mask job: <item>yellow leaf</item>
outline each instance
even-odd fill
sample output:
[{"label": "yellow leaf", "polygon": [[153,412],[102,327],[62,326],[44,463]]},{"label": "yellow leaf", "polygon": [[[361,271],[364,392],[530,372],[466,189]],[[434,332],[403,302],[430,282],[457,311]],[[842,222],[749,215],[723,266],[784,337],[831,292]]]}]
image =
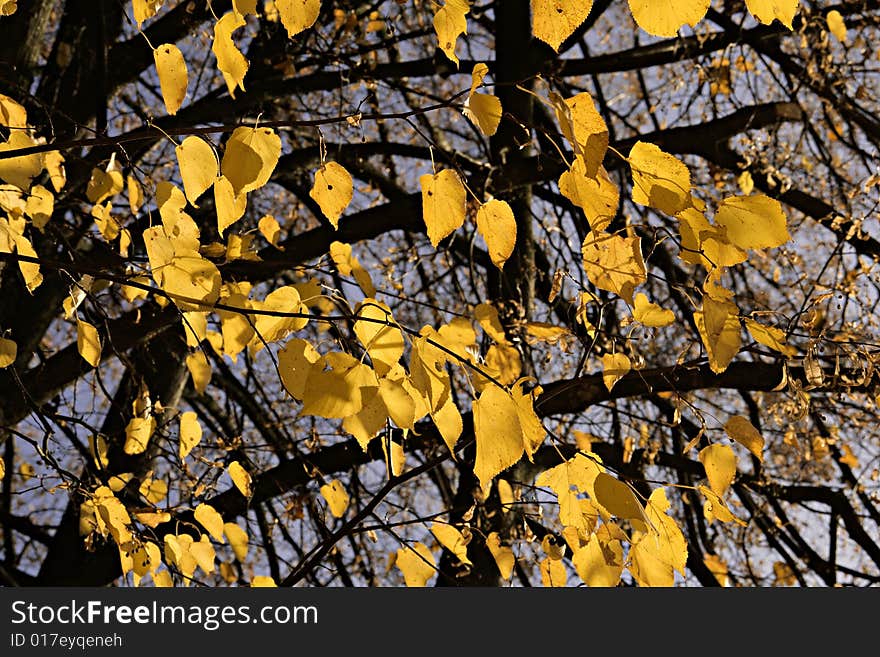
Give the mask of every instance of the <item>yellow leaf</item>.
[{"label": "yellow leaf", "polygon": [[[169,233],[164,226],[155,226],[144,231],[143,236],[153,277],[158,286],[170,295],[177,306],[182,310],[199,310],[202,305],[211,305],[216,302],[219,296],[221,281],[220,273],[216,266],[204,258],[188,244],[187,240],[173,231]],[[199,239],[195,238],[196,245]]]},{"label": "yellow leaf", "polygon": [[483,63],[477,63],[472,72],[472,82],[469,95],[464,104],[463,114],[473,122],[485,136],[493,136],[497,130],[502,116],[502,107],[500,99],[496,96],[477,92],[476,89],[481,85],[488,71],[488,66]]},{"label": "yellow leaf", "polygon": [[237,524],[233,522],[224,523],[224,532],[235,555],[239,562],[244,562],[247,556],[249,539],[246,531]]},{"label": "yellow leaf", "polygon": [[[37,263],[20,260],[18,264],[28,290],[31,294],[43,282],[43,277],[40,271],[40,264]],[[31,244],[29,240],[22,235],[14,232],[11,237],[15,245],[15,249],[19,255],[37,259],[38,255]],[[3,224],[0,223],[0,240],[2,237]],[[0,218],[0,222],[5,221]]]},{"label": "yellow leaf", "polygon": [[610,392],[614,385],[631,370],[632,365],[630,360],[625,354],[619,353],[613,354],[606,354],[602,356],[603,372],[603,381],[606,387]]},{"label": "yellow leaf", "polygon": [[106,171],[95,166],[92,171],[90,179],[87,186],[86,195],[89,200],[96,204],[100,203],[105,200],[120,193],[123,189],[124,181],[123,175],[119,170],[108,168]]},{"label": "yellow leaf", "polygon": [[207,536],[203,534],[198,542],[192,542],[189,547],[189,551],[198,566],[207,574],[214,573],[215,551]]},{"label": "yellow leaf", "polygon": [[795,356],[798,353],[796,348],[786,343],[785,333],[781,330],[777,328],[764,325],[751,319],[745,318],[745,324],[747,329],[754,340],[772,349],[781,353],[790,358]]},{"label": "yellow leaf", "polygon": [[710,5],[710,0],[629,0],[630,9],[637,23],[644,31],[656,36],[671,37],[677,35],[679,29],[686,24],[693,27],[705,16]]},{"label": "yellow leaf", "polygon": [[726,587],[728,583],[728,568],[726,562],[717,555],[710,554],[706,554],[703,560],[704,564],[713,575],[721,587]]},{"label": "yellow leaf", "polygon": [[[518,379],[522,370],[522,364],[519,352],[515,347],[507,344],[491,345],[487,352],[483,369],[497,381],[505,385],[509,385]],[[480,391],[487,385],[496,385],[480,375],[476,375],[474,383],[475,387]]]},{"label": "yellow leaf", "polygon": [[398,549],[396,555],[396,564],[403,574],[407,587],[424,587],[435,572],[435,560],[430,550],[422,542],[416,542],[409,546],[405,546]]},{"label": "yellow leaf", "polygon": [[156,15],[165,0],[132,0],[133,15],[139,29],[141,28],[143,22]]},{"label": "yellow leaf", "polygon": [[[268,576],[254,576],[251,582],[251,587],[256,588],[260,587],[267,588],[273,588],[277,587],[277,585],[272,577]],[[283,0],[275,0],[279,2]]]},{"label": "yellow leaf", "polygon": [[167,496],[168,490],[168,484],[163,480],[149,478],[143,481],[139,487],[139,491],[144,498],[153,505],[160,503]]},{"label": "yellow leaf", "polygon": [[770,25],[774,19],[777,19],[791,30],[793,20],[798,10],[799,4],[799,0],[746,0],[746,4],[749,10],[757,20],[764,24]]},{"label": "yellow leaf", "polygon": [[174,44],[162,44],[153,53],[161,90],[166,110],[169,115],[175,115],[183,103],[187,94],[188,74],[186,63],[180,50]]},{"label": "yellow leaf", "polygon": [[0,369],[8,367],[15,362],[17,355],[17,345],[13,340],[5,338],[0,338]]},{"label": "yellow leaf", "polygon": [[354,332],[366,349],[373,363],[373,367],[380,376],[387,374],[398,362],[404,352],[405,343],[401,330],[396,326],[389,307],[385,304],[370,298],[366,298],[359,305],[356,312],[357,320],[354,325]]},{"label": "yellow leaf", "polygon": [[194,511],[194,518],[200,524],[209,532],[214,539],[221,543],[225,542],[224,533],[224,523],[221,515],[210,505],[206,503],[200,503]]},{"label": "yellow leaf", "polygon": [[634,319],[645,326],[652,327],[663,327],[675,322],[675,316],[673,311],[661,307],[649,301],[647,297],[644,293],[638,293],[635,297],[633,312]]},{"label": "yellow leaf", "polygon": [[127,454],[139,454],[144,452],[156,425],[155,419],[151,416],[146,418],[136,417],[131,419],[126,428],[126,440],[124,444],[124,452]]},{"label": "yellow leaf", "polygon": [[750,172],[746,170],[741,173],[737,178],[737,183],[740,190],[746,196],[750,195],[754,189],[754,181]]},{"label": "yellow leaf", "polygon": [[262,314],[257,316],[254,322],[254,329],[256,334],[251,340],[251,344],[255,346],[257,350],[262,347],[264,341],[269,343],[282,339],[292,332],[302,329],[308,322],[308,317],[286,316],[282,314],[303,313],[307,311],[300,301],[299,293],[294,286],[285,286],[274,290],[261,302],[255,301],[251,303],[252,308],[267,313],[284,313],[276,316],[269,314]]},{"label": "yellow leaf", "polygon": [[595,490],[594,485],[597,477],[605,469],[598,463],[598,457],[590,456],[578,453],[571,459],[540,474],[536,479],[536,486],[551,488],[557,496],[559,507],[559,521],[566,527],[573,527],[582,532],[587,532],[588,528],[577,493],[585,493],[595,500]]},{"label": "yellow leaf", "polygon": [[615,293],[632,306],[634,288],[648,280],[641,249],[641,242],[639,236],[625,237],[592,230],[586,237],[582,245],[582,251],[584,268],[591,282],[599,288]]},{"label": "yellow leaf", "polygon": [[581,160],[584,175],[590,178],[595,178],[603,161],[609,142],[609,133],[606,123],[596,107],[591,95],[587,92],[583,92],[564,100],[555,93],[551,93],[550,97],[563,135],[571,145],[575,153]]},{"label": "yellow leaf", "polygon": [[484,490],[487,490],[493,478],[502,471],[518,462],[524,453],[524,446],[517,405],[510,393],[495,385],[490,385],[483,390],[478,399],[473,402],[473,417],[477,448],[474,472]]},{"label": "yellow leaf", "polygon": [[745,522],[735,517],[719,495],[707,487],[700,485],[698,488],[699,492],[706,498],[703,509],[706,520],[711,524],[716,519],[722,522],[734,522],[742,526],[746,526]]},{"label": "yellow leaf", "polygon": [[277,164],[281,151],[281,139],[271,128],[260,128],[238,127],[232,134],[227,142],[221,165],[222,174],[231,182],[236,195],[258,189],[267,183]]},{"label": "yellow leaf", "polygon": [[319,371],[317,367],[311,370],[307,387],[303,391],[303,400],[302,414],[315,415],[327,418],[346,418],[359,412],[364,407],[364,394],[378,387],[376,372],[350,355],[342,352],[331,352],[324,357],[324,361],[330,368],[325,371]]},{"label": "yellow leaf", "polygon": [[764,195],[754,195],[745,197],[728,197],[718,206],[715,216],[715,223],[726,230],[727,239],[742,250],[780,247],[790,239],[786,226],[786,217],[779,202]]},{"label": "yellow leaf", "polygon": [[532,16],[532,30],[533,36],[548,44],[556,51],[565,39],[569,37],[587,18],[592,8],[593,0],[531,0]]},{"label": "yellow leaf", "polygon": [[213,185],[219,170],[217,157],[211,144],[197,135],[191,135],[183,140],[175,149],[185,193],[187,199],[194,207],[198,207],[196,200]]},{"label": "yellow leaf", "polygon": [[763,462],[763,450],[765,442],[763,437],[747,418],[740,416],[733,416],[724,424],[724,429],[728,436],[745,447],[761,461]]},{"label": "yellow leaf", "polygon": [[286,28],[289,39],[311,27],[316,21],[319,15],[321,4],[320,0],[275,0],[275,6],[282,24]]},{"label": "yellow leaf", "polygon": [[222,236],[226,229],[240,219],[245,213],[247,202],[247,193],[236,194],[230,181],[224,176],[220,176],[213,181],[214,191],[215,208],[217,215],[218,232]]},{"label": "yellow leaf", "polygon": [[281,230],[278,221],[270,215],[265,215],[258,221],[258,229],[265,239],[274,247],[279,248],[279,243]]},{"label": "yellow leaf", "polygon": [[450,452],[454,451],[455,446],[463,430],[463,422],[460,413],[451,396],[447,396],[446,400],[437,410],[432,412],[431,415],[433,421]]},{"label": "yellow leaf", "polygon": [[525,322],[526,336],[526,340],[528,344],[532,344],[542,343],[550,345],[565,344],[566,338],[570,338],[573,334],[568,328],[544,322]]},{"label": "yellow leaf", "polygon": [[431,527],[431,531],[442,546],[454,554],[459,561],[464,564],[472,564],[467,555],[467,546],[468,542],[457,528],[452,525],[435,521]]},{"label": "yellow leaf", "polygon": [[628,159],[632,170],[633,182],[632,200],[636,203],[654,208],[669,215],[675,215],[692,205],[690,192],[691,188],[690,173],[686,165],[675,157],[664,152],[656,145],[639,141],[633,146]]},{"label": "yellow leaf", "polygon": [[488,336],[498,344],[508,344],[508,342],[496,308],[489,303],[481,303],[474,308],[474,318]]},{"label": "yellow leaf", "polygon": [[229,465],[227,471],[233,483],[242,495],[249,498],[253,495],[253,484],[251,476],[238,461],[232,461]]},{"label": "yellow leaf", "polygon": [[41,230],[43,229],[50,219],[54,211],[54,195],[44,187],[40,185],[33,185],[30,190],[26,203],[25,210],[25,214],[30,217],[34,226]]},{"label": "yellow leaf", "polygon": [[334,479],[328,483],[320,486],[320,492],[326,501],[333,516],[337,518],[342,518],[350,503],[350,499],[348,494],[342,484],[338,479]]},{"label": "yellow leaf", "polygon": [[346,276],[353,275],[355,279],[365,296],[373,298],[376,294],[376,290],[368,273],[363,267],[355,255],[354,256],[350,245],[337,241],[330,243],[329,251],[331,258],[341,275]]},{"label": "yellow leaf", "polygon": [[193,543],[192,537],[187,534],[182,534],[178,536],[170,534],[166,534],[164,540],[164,556],[167,564],[176,566],[186,580],[191,579],[197,565],[197,563],[190,550]]},{"label": "yellow leaf", "polygon": [[5,473],[5,463],[1,458],[0,460],[0,480],[4,479]]},{"label": "yellow leaf", "polygon": [[513,252],[516,242],[517,231],[515,217],[508,203],[502,200],[493,199],[480,206],[476,216],[477,230],[486,242],[491,260],[499,269],[503,269],[504,264]]},{"label": "yellow leaf", "polygon": [[[0,160],[0,179],[12,184],[24,191],[28,190],[32,180],[44,169],[44,159],[41,153],[13,157]],[[26,148],[38,145],[35,139],[31,137],[28,131],[18,130],[12,130],[6,142],[0,142],[0,153]]]},{"label": "yellow leaf", "polygon": [[582,156],[576,156],[571,168],[561,175],[558,182],[560,193],[583,210],[592,230],[597,231],[604,231],[617,214],[619,198],[619,190],[608,174],[604,167],[600,166],[594,176],[587,176],[587,164]]},{"label": "yellow leaf", "polygon": [[684,576],[688,553],[686,540],[676,521],[667,514],[670,504],[662,487],[653,491],[645,507],[649,530],[634,538],[630,554],[631,563],[630,570],[634,577],[641,586],[672,586],[674,582],[674,570]]},{"label": "yellow leaf", "polygon": [[96,328],[91,324],[83,320],[77,319],[77,345],[78,351],[82,358],[92,367],[97,367],[100,360],[101,352],[101,342]]},{"label": "yellow leaf", "polygon": [[338,228],[339,219],[353,198],[353,180],[348,171],[341,165],[335,162],[328,162],[315,172],[314,183],[309,195],[319,206],[322,212],[336,230]]},{"label": "yellow leaf", "polygon": [[420,183],[422,191],[423,218],[427,228],[427,233],[432,245],[436,248],[439,242],[464,224],[466,216],[466,192],[463,184],[457,173],[451,169],[446,169],[435,175],[425,174],[420,177]]},{"label": "yellow leaf", "polygon": [[736,472],[736,457],[731,447],[724,444],[714,444],[700,450],[698,457],[705,469],[711,490],[716,493],[719,497],[723,497],[734,479]]},{"label": "yellow leaf", "polygon": [[182,462],[198,444],[202,437],[202,429],[198,421],[196,412],[188,411],[181,414],[180,418],[179,439],[179,455]]},{"label": "yellow leaf", "polygon": [[23,129],[27,127],[27,113],[25,108],[17,102],[8,96],[0,94],[0,126]]},{"label": "yellow leaf", "polygon": [[486,538],[486,544],[495,561],[501,575],[504,580],[509,580],[513,572],[516,560],[512,549],[506,546],[502,546],[498,532],[491,532]]},{"label": "yellow leaf", "polygon": [[212,49],[217,59],[217,65],[225,81],[230,97],[235,98],[236,87],[245,90],[243,81],[249,67],[249,60],[239,51],[232,38],[232,33],[246,25],[246,19],[234,12],[229,12],[217,21],[214,28],[214,37]]},{"label": "yellow leaf", "polygon": [[300,400],[303,398],[310,374],[313,370],[316,363],[319,363],[317,368],[319,372],[323,370],[323,362],[320,355],[308,341],[297,338],[288,341],[284,349],[278,352],[278,366],[282,382],[288,392],[295,398]]},{"label": "yellow leaf", "polygon": [[563,561],[552,558],[548,556],[538,563],[543,587],[562,587],[566,586],[567,580],[567,573]]},{"label": "yellow leaf", "polygon": [[160,524],[171,521],[171,514],[167,512],[142,512],[135,514],[136,519],[147,527],[155,528]]},{"label": "yellow leaf", "polygon": [[729,242],[725,229],[711,225],[702,212],[692,207],[684,210],[678,215],[681,238],[681,249],[678,257],[687,262],[704,266],[707,270],[712,271],[716,268],[729,267],[746,261],[748,257],[746,252]]},{"label": "yellow leaf", "polygon": [[56,192],[60,192],[66,184],[66,172],[63,165],[65,160],[62,154],[58,151],[49,151],[44,154],[44,164],[50,178],[53,188]]},{"label": "yellow leaf", "polygon": [[828,29],[840,42],[845,44],[847,41],[847,28],[844,19],[838,10],[832,10],[826,14],[826,22]]},{"label": "yellow leaf", "polygon": [[458,65],[459,60],[455,53],[456,43],[459,36],[467,33],[466,15],[469,11],[469,0],[445,0],[444,5],[437,10],[433,19],[433,25],[438,38],[438,45],[448,58]]},{"label": "yellow leaf", "polygon": [[621,519],[644,520],[645,512],[629,485],[602,471],[595,477],[594,488],[596,502],[606,509],[610,513]]},{"label": "yellow leaf", "polygon": [[152,577],[155,587],[160,588],[169,588],[173,587],[173,581],[170,572],[167,570],[158,570],[152,573]]},{"label": "yellow leaf", "polygon": [[198,394],[204,394],[212,375],[212,370],[211,366],[202,350],[197,350],[187,356],[185,362],[192,378],[193,386]]},{"label": "yellow leaf", "polygon": [[589,540],[586,545],[574,551],[572,558],[572,563],[581,579],[590,587],[613,587],[617,585],[623,571],[623,547],[621,541],[611,536],[604,524]]},{"label": "yellow leaf", "polygon": [[380,377],[378,393],[382,403],[385,407],[387,416],[399,427],[414,430],[415,426],[416,400],[412,394],[412,388],[406,388],[406,379],[394,380]]},{"label": "yellow leaf", "polygon": [[723,311],[718,312],[719,304],[708,297],[704,297],[703,311],[694,312],[694,318],[702,341],[707,351],[711,370],[716,373],[724,372],[741,347],[740,326],[736,313]]}]

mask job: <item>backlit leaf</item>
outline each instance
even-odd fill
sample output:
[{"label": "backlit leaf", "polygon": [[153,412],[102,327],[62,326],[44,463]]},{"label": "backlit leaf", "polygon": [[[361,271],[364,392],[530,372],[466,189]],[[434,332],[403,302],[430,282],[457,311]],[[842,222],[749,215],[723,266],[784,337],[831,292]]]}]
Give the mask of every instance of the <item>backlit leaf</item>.
[{"label": "backlit leaf", "polygon": [[486,544],[495,561],[503,580],[509,580],[512,575],[515,564],[515,556],[512,549],[507,546],[502,546],[499,534],[496,532],[491,532],[486,538]]},{"label": "backlit leaf", "polygon": [[727,239],[742,250],[772,248],[780,246],[791,239],[786,227],[786,217],[778,200],[762,195],[728,197],[718,206],[715,216],[715,223],[726,230]]},{"label": "backlit leaf", "polygon": [[620,519],[641,520],[645,519],[645,513],[643,508],[636,498],[634,492],[627,484],[604,472],[600,472],[596,477],[594,487],[596,502]]},{"label": "backlit leaf", "polygon": [[763,437],[747,418],[740,416],[733,416],[724,424],[724,429],[728,436],[745,447],[761,461],[763,461],[763,450],[765,442]]},{"label": "backlit leaf", "polygon": [[77,319],[77,346],[80,356],[92,367],[97,367],[100,360],[101,352],[101,342],[96,328],[91,324],[83,320]]},{"label": "backlit leaf", "polygon": [[799,4],[799,0],[746,0],[746,4],[749,10],[759,22],[770,25],[774,19],[777,19],[791,30],[793,20],[798,10]]},{"label": "backlit leaf", "polygon": [[154,417],[150,416],[145,418],[137,417],[131,419],[126,428],[126,438],[123,449],[126,454],[139,454],[144,452],[156,425]]},{"label": "backlit leaf", "polygon": [[229,465],[227,471],[234,485],[243,496],[250,498],[253,494],[253,484],[251,476],[245,468],[237,461],[232,461]]},{"label": "backlit leaf", "polygon": [[182,461],[200,442],[202,437],[202,428],[198,421],[196,412],[188,411],[181,414],[180,418],[179,439],[179,455]]},{"label": "backlit leaf", "polygon": [[656,145],[639,141],[632,147],[628,160],[632,169],[633,183],[632,199],[635,203],[651,207],[667,214],[674,216],[692,204],[690,193],[691,189],[690,173],[686,165],[673,156],[664,152]]},{"label": "backlit leaf", "polygon": [[249,541],[247,532],[234,522],[229,522],[224,524],[224,532],[235,555],[239,562],[243,563],[246,559],[248,552],[248,545]]},{"label": "backlit leaf", "polygon": [[599,288],[615,293],[632,306],[634,289],[648,279],[641,250],[641,241],[638,236],[626,237],[592,230],[586,237],[582,245],[583,264],[590,281]]},{"label": "backlit leaf", "polygon": [[174,116],[180,108],[187,94],[188,80],[188,73],[186,63],[180,50],[174,44],[163,44],[153,51],[154,60],[158,75],[162,94],[167,113]]},{"label": "backlit leaf", "polygon": [[745,325],[751,336],[754,340],[764,345],[789,357],[794,357],[797,353],[797,349],[791,345],[787,344],[785,334],[782,330],[774,327],[767,326],[746,317]]},{"label": "backlit leaf", "polygon": [[191,135],[183,140],[175,149],[185,193],[188,201],[195,207],[197,198],[211,187],[218,175],[218,164],[217,157],[212,146],[205,140],[195,135]]},{"label": "backlit leaf", "polygon": [[405,582],[407,587],[425,587],[428,580],[436,573],[435,560],[430,550],[422,542],[416,542],[410,545],[399,548],[396,554],[396,564],[403,574]]},{"label": "backlit leaf", "polygon": [[221,543],[225,542],[224,533],[224,523],[221,515],[210,505],[206,503],[200,503],[194,511],[194,518],[200,524],[209,532],[214,539]]},{"label": "backlit leaf", "polygon": [[425,174],[420,177],[420,183],[422,191],[422,198],[423,218],[426,225],[429,239],[434,247],[444,238],[463,225],[466,217],[466,192],[461,180],[456,172],[451,169],[446,169],[435,175]]},{"label": "backlit leaf", "polygon": [[14,363],[17,356],[17,345],[13,340],[0,337],[0,369],[8,367]]},{"label": "backlit leaf", "polygon": [[675,320],[675,316],[673,312],[649,301],[647,297],[644,293],[638,293],[635,297],[633,311],[633,315],[634,319],[645,326],[652,327],[663,327],[673,323]]},{"label": "backlit leaf", "polygon": [[603,372],[603,381],[609,392],[617,382],[630,371],[632,366],[629,358],[624,353],[617,353],[613,354],[607,354],[602,356]]},{"label": "backlit leaf", "polygon": [[557,51],[564,40],[570,36],[587,18],[592,8],[593,0],[532,0],[531,4],[532,14],[532,30],[533,36],[548,44]]},{"label": "backlit leaf", "polygon": [[581,160],[584,174],[590,178],[595,178],[603,161],[609,142],[609,132],[604,119],[596,107],[592,97],[588,92],[582,92],[570,98],[564,99],[554,93],[550,96],[562,133],[571,145],[575,153]]},{"label": "backlit leaf", "polygon": [[629,0],[630,9],[636,21],[641,28],[650,34],[658,36],[669,37],[675,36],[680,28],[686,25],[694,26],[705,16],[710,5],[710,0]]},{"label": "backlit leaf", "polygon": [[610,178],[604,167],[599,167],[594,177],[587,175],[587,164],[582,156],[577,156],[572,164],[571,168],[561,175],[558,182],[560,193],[583,210],[589,223],[590,228],[595,231],[604,231],[617,213],[619,197],[619,191],[616,185]]},{"label": "backlit leaf", "polygon": [[373,363],[373,367],[380,376],[387,374],[397,363],[404,353],[405,342],[401,331],[395,324],[389,307],[385,304],[374,299],[366,298],[359,304],[356,314],[357,320],[354,325],[355,333],[368,352]]},{"label": "backlit leaf", "polygon": [[226,83],[228,92],[231,97],[235,98],[236,87],[245,90],[243,81],[249,67],[249,63],[246,57],[239,51],[232,38],[232,33],[246,25],[245,19],[235,12],[228,12],[216,22],[214,29],[214,37],[212,49],[217,59],[217,65]]},{"label": "backlit leaf", "polygon": [[282,24],[287,31],[289,39],[311,27],[316,21],[319,15],[321,4],[321,0],[275,0],[274,4],[280,18]]},{"label": "backlit leaf", "polygon": [[516,242],[517,231],[515,218],[513,212],[508,203],[502,200],[492,199],[484,204],[478,209],[476,217],[477,230],[486,242],[491,260],[499,269],[503,269],[504,264],[513,252]]},{"label": "backlit leaf", "polygon": [[348,494],[339,479],[334,479],[320,487],[320,493],[327,503],[332,515],[337,518],[342,518],[350,503],[350,499]]},{"label": "backlit leaf", "polygon": [[281,151],[281,139],[271,128],[253,128],[242,126],[234,131],[227,142],[221,164],[222,174],[231,182],[236,195],[258,189],[267,183],[278,162]]},{"label": "backlit leaf", "polygon": [[734,479],[736,472],[736,457],[731,447],[724,444],[714,444],[700,450],[698,457],[705,469],[711,490],[716,493],[719,497],[723,497]]},{"label": "backlit leaf", "polygon": [[448,58],[458,65],[459,60],[455,53],[457,40],[460,35],[467,33],[466,15],[469,11],[469,0],[444,0],[444,5],[437,9],[432,22],[438,38],[438,45]]},{"label": "backlit leaf", "polygon": [[431,530],[438,541],[442,546],[454,554],[461,563],[467,564],[471,564],[467,554],[467,542],[459,529],[449,524],[436,521],[432,523]]},{"label": "backlit leaf", "polygon": [[495,134],[500,123],[502,115],[502,107],[500,99],[494,95],[477,92],[476,90],[482,83],[488,71],[488,66],[483,63],[479,63],[474,66],[472,73],[472,82],[470,92],[464,104],[463,113],[476,125],[485,136],[491,136]]},{"label": "backlit leaf", "polygon": [[309,195],[319,206],[324,215],[337,230],[339,219],[353,198],[353,180],[348,171],[341,165],[335,162],[326,162],[315,173],[314,183]]},{"label": "backlit leaf", "polygon": [[[0,180],[10,183],[23,190],[28,190],[32,180],[44,169],[44,159],[41,153],[0,159]],[[28,131],[18,130],[12,130],[6,142],[0,142],[0,153],[26,148],[38,145],[36,141],[31,137]]]}]

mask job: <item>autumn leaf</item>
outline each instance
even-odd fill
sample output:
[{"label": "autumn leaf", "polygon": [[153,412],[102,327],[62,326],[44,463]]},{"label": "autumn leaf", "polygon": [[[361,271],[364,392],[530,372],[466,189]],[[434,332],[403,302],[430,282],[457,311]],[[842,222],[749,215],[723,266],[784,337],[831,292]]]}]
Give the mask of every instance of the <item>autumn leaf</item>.
[{"label": "autumn leaf", "polygon": [[703,465],[712,491],[716,494],[722,498],[733,481],[736,473],[736,457],[731,447],[724,444],[714,444],[699,450],[699,460]]},{"label": "autumn leaf", "polygon": [[715,214],[715,223],[726,230],[726,235],[730,242],[742,250],[772,248],[780,246],[791,239],[786,227],[786,218],[779,201],[763,195],[755,195],[744,197],[728,197],[718,207]]},{"label": "autumn leaf", "polygon": [[238,491],[248,499],[253,495],[253,483],[250,473],[243,467],[239,461],[232,461],[228,466],[227,471],[233,483]]},{"label": "autumn leaf", "polygon": [[497,268],[503,269],[504,264],[513,252],[516,242],[516,221],[511,208],[505,201],[493,199],[480,206],[476,216],[477,230],[486,242],[490,258]]},{"label": "autumn leaf", "polygon": [[310,196],[319,206],[324,215],[337,230],[339,219],[353,198],[353,184],[352,177],[343,166],[335,162],[326,162],[315,173],[314,184],[310,192]]},{"label": "autumn leaf", "polygon": [[466,15],[470,9],[468,0],[444,0],[444,4],[437,9],[432,22],[438,39],[438,45],[448,58],[458,65],[459,60],[455,53],[458,36],[467,33],[467,26]]},{"label": "autumn leaf", "polygon": [[188,79],[188,72],[185,60],[180,50],[173,44],[163,44],[153,51],[154,59],[160,84],[160,88],[168,115],[175,115],[182,105],[187,95]]},{"label": "autumn leaf", "polygon": [[217,157],[211,144],[198,136],[192,135],[183,140],[180,145],[175,148],[184,188],[187,199],[194,207],[199,207],[196,203],[197,198],[212,186],[219,173]]},{"label": "autumn leaf", "polygon": [[704,17],[710,5],[710,0],[629,0],[630,9],[638,25],[649,34],[666,37],[676,36],[680,28],[686,25],[693,27]]},{"label": "autumn leaf", "polygon": [[733,416],[724,424],[724,429],[728,436],[748,449],[757,458],[763,462],[763,451],[765,442],[763,437],[747,418],[740,416]]},{"label": "autumn leaf", "polygon": [[311,27],[318,18],[321,6],[320,0],[275,0],[274,4],[282,24],[287,31],[289,39]]},{"label": "autumn leaf", "polygon": [[670,310],[664,309],[658,305],[650,302],[644,293],[638,293],[635,297],[633,309],[633,317],[637,322],[649,327],[663,327],[672,324],[675,320],[675,314]]},{"label": "autumn leaf", "polygon": [[197,522],[205,528],[215,540],[222,543],[225,542],[224,531],[224,523],[221,515],[210,505],[206,503],[200,503],[194,511],[194,516]]},{"label": "autumn leaf", "polygon": [[350,499],[348,494],[342,484],[338,479],[334,479],[320,487],[320,492],[326,501],[333,516],[337,518],[342,518],[349,505]]},{"label": "autumn leaf", "polygon": [[403,574],[407,587],[425,587],[428,580],[435,574],[435,560],[430,550],[422,542],[416,542],[409,546],[401,547],[396,554],[396,564]]},{"label": "autumn leaf", "polygon": [[784,25],[792,30],[792,23],[799,7],[799,0],[746,0],[746,4],[749,11],[753,14],[756,19],[765,24],[771,24],[776,18]]},{"label": "autumn leaf", "polygon": [[77,319],[77,348],[82,358],[92,367],[97,367],[100,360],[101,352],[101,342],[96,328],[91,324],[83,320]]},{"label": "autumn leaf", "polygon": [[628,237],[595,231],[590,231],[582,243],[583,266],[591,282],[598,287],[616,294],[632,305],[633,301],[634,288],[647,280],[647,274],[641,250],[640,238],[636,236]]},{"label": "autumn leaf", "polygon": [[425,174],[420,177],[422,196],[423,217],[431,244],[436,248],[439,242],[463,225],[466,216],[465,211],[466,191],[456,171],[450,169],[446,169],[435,175]]},{"label": "autumn leaf", "polygon": [[463,112],[480,130],[486,136],[493,136],[498,129],[502,116],[502,108],[501,101],[497,96],[476,91],[482,84],[485,77],[488,72],[488,66],[482,62],[474,65],[472,73],[472,82],[470,92],[464,104]]},{"label": "autumn leaf", "polygon": [[235,12],[228,12],[217,21],[214,27],[214,38],[212,49],[217,59],[217,65],[226,83],[228,92],[231,97],[235,98],[236,87],[244,91],[244,78],[249,68],[249,62],[234,43],[232,36],[233,32],[246,25],[245,19]]},{"label": "autumn leaf", "polygon": [[592,8],[593,0],[532,0],[531,4],[532,12],[532,32],[535,37],[545,42],[557,51],[564,40],[570,36],[587,18]]},{"label": "autumn leaf", "polygon": [[650,207],[673,216],[691,206],[691,190],[690,173],[686,165],[672,155],[664,152],[654,144],[638,141],[631,149],[628,160],[632,170],[633,182],[632,200],[636,203]]}]

